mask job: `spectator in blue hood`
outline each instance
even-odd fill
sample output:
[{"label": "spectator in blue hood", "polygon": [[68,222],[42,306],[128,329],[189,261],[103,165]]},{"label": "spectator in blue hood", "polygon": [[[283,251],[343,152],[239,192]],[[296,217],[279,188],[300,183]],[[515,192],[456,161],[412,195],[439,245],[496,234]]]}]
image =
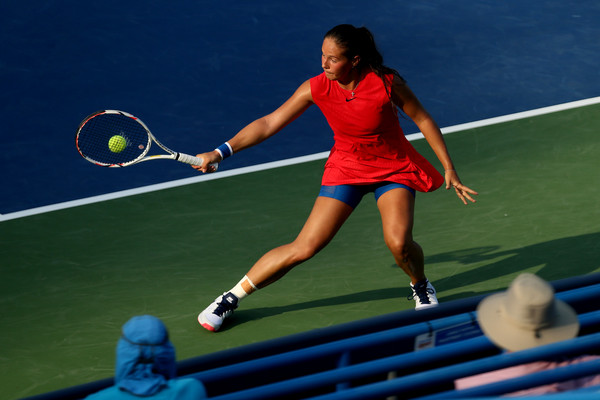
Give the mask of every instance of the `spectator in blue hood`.
[{"label": "spectator in blue hood", "polygon": [[206,394],[204,387],[198,380],[191,378],[176,378],[176,358],[174,346],[170,342],[167,329],[161,320],[152,315],[134,316],[123,325],[122,335],[117,344],[116,359],[115,385],[107,388],[85,398],[91,400],[122,400],[146,398],[154,400],[179,399],[183,400],[205,398]]}]

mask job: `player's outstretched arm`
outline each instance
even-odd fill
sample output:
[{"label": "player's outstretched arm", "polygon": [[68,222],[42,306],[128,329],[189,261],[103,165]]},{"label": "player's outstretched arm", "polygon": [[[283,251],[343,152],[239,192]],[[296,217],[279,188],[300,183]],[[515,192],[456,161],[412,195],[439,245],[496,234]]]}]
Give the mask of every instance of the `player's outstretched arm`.
[{"label": "player's outstretched arm", "polygon": [[[278,132],[302,114],[309,106],[313,104],[309,81],[307,80],[301,85],[289,99],[273,112],[260,118],[259,118],[247,125],[232,138],[228,142],[233,152],[238,152],[258,144],[272,136]],[[203,159],[204,163],[200,166],[194,168],[203,172],[212,172],[209,165],[212,162],[218,162],[222,161],[220,152],[214,151],[196,155]]]}]

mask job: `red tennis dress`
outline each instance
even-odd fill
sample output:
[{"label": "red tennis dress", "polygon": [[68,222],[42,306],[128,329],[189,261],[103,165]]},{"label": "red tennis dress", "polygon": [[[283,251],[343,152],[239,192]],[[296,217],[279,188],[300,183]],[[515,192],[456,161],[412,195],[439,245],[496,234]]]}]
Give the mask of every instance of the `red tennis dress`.
[{"label": "red tennis dress", "polygon": [[[350,92],[341,88],[337,81],[330,81],[324,73],[310,79],[310,83],[313,100],[323,113],[334,133],[334,145],[327,160],[322,180],[322,185],[360,184],[369,184],[386,181],[400,183],[422,192],[434,191],[442,185],[444,178],[423,156],[419,154],[405,137],[400,126],[398,119],[381,79],[374,72],[369,72],[360,82],[353,97]],[[391,88],[393,74],[385,76]]]}]

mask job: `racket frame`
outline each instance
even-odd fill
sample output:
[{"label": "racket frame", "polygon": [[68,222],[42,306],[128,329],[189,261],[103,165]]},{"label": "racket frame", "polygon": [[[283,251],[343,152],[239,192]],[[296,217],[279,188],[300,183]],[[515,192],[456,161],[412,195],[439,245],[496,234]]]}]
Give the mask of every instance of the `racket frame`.
[{"label": "racket frame", "polygon": [[[160,159],[169,159],[192,165],[201,166],[203,159],[183,153],[173,151],[161,143],[152,133],[146,124],[142,120],[127,112],[118,110],[100,110],[86,117],[79,125],[76,136],[76,144],[78,151],[82,157],[96,165],[112,168],[119,167],[124,167],[146,161]],[[121,163],[111,164],[97,161],[85,155],[79,148],[79,134],[85,125],[94,118],[105,114],[118,114],[132,119],[144,128],[148,136],[147,142],[141,154],[133,160]],[[151,147],[152,142],[155,143],[168,154],[147,155]],[[216,171],[218,163],[212,164]]]}]

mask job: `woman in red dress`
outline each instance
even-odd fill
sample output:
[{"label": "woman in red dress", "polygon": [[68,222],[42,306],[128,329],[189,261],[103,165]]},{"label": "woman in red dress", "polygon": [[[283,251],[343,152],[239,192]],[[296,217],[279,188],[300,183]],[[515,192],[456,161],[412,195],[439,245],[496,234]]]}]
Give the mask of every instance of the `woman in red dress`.
[{"label": "woman in red dress", "polygon": [[[213,172],[210,163],[219,162],[231,155],[261,142],[278,132],[315,103],[322,111],[334,133],[334,145],[325,166],[320,193],[304,226],[294,241],[269,251],[258,260],[236,286],[219,297],[198,315],[198,322],[209,331],[217,331],[223,322],[247,295],[276,281],[297,265],[309,259],[328,244],[366,193],[373,192],[381,215],[385,242],[392,253],[397,264],[410,277],[412,293],[417,309],[438,305],[435,290],[425,276],[423,251],[412,237],[415,197],[415,191],[427,192],[435,190],[445,182],[446,189],[453,188],[464,204],[475,201],[472,196],[478,194],[461,183],[438,126],[397,72],[385,66],[369,29],[345,24],[335,27],[326,34],[322,46],[322,62],[323,73],[304,82],[286,102],[273,112],[247,125],[231,139],[213,151],[197,155],[205,161],[198,171]],[[422,156],[417,152],[404,136],[398,120],[398,109],[410,117],[419,128],[444,168],[444,177]]]}]

